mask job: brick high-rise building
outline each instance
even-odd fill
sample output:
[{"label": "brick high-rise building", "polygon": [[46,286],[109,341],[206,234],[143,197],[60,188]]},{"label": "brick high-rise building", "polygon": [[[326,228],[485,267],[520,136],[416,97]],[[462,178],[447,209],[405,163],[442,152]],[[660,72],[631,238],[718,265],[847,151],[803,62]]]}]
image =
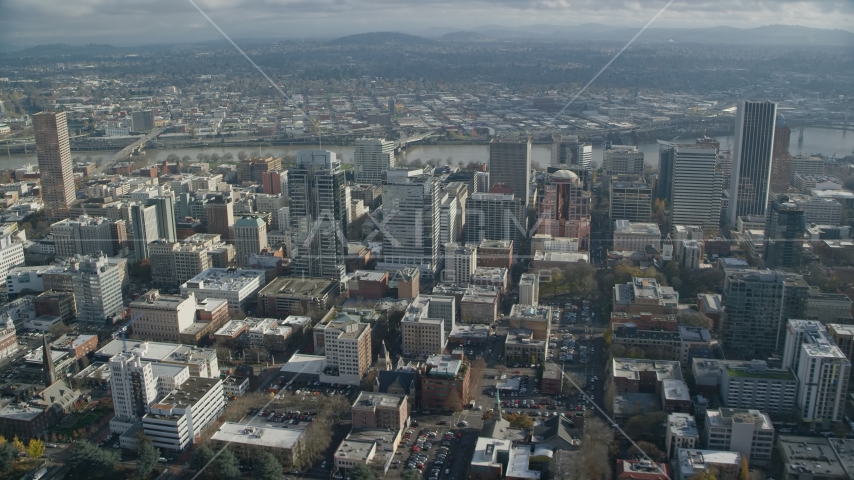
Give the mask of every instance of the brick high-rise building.
[{"label": "brick high-rise building", "polygon": [[41,193],[48,219],[52,221],[68,217],[70,205],[75,200],[75,190],[66,116],[65,112],[52,113],[48,112],[43,112],[32,116],[40,175]]}]

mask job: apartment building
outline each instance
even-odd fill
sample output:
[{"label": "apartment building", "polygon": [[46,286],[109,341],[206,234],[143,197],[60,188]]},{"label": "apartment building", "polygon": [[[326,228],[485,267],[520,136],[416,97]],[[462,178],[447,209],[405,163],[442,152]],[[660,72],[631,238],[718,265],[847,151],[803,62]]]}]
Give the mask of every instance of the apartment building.
[{"label": "apartment building", "polygon": [[401,321],[402,348],[405,355],[436,355],[443,353],[447,340],[447,336],[454,327],[456,320],[455,298],[450,296],[428,295],[420,295],[412,301]]},{"label": "apartment building", "polygon": [[348,317],[340,317],[323,324],[318,324],[314,330],[314,337],[315,353],[326,356],[326,375],[336,376],[341,380],[336,383],[359,385],[361,379],[370,367],[372,361],[371,338],[371,329],[369,324],[358,322]]},{"label": "apartment building", "polygon": [[455,283],[464,284],[468,283],[475,272],[477,268],[477,247],[471,244],[467,245],[462,245],[455,242],[451,242],[444,245],[445,257],[445,267],[443,271],[443,281],[447,283]]},{"label": "apartment building", "polygon": [[399,431],[408,425],[409,413],[409,403],[405,395],[397,395],[368,392],[361,392],[351,408],[352,424],[353,428],[387,429],[388,430]]},{"label": "apartment building", "polygon": [[216,298],[228,300],[229,311],[239,311],[247,304],[248,300],[264,286],[266,281],[266,274],[265,270],[241,269],[209,268],[182,284],[180,288],[182,295],[194,294],[198,298]]}]

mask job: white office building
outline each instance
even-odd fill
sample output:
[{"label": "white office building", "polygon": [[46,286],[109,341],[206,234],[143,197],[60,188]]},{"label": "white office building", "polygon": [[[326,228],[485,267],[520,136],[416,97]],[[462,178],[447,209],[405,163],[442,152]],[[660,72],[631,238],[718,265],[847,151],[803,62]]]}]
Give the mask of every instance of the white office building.
[{"label": "white office building", "polygon": [[672,176],[671,221],[675,224],[698,224],[707,228],[717,228],[720,222],[721,210],[721,198],[723,187],[723,170],[718,166],[717,152],[714,147],[706,145],[687,144],[674,146],[675,153]]},{"label": "white office building", "polygon": [[525,273],[527,274],[522,274],[519,283],[519,303],[525,305],[538,306],[539,288],[539,275],[535,273]]},{"label": "white office building", "polygon": [[71,269],[70,273],[77,311],[78,321],[102,325],[106,323],[111,324],[118,318],[124,309],[119,267],[110,263],[105,255],[98,257],[83,257],[71,262]]},{"label": "white office building", "polygon": [[706,447],[711,450],[734,451],[749,459],[750,465],[763,466],[769,464],[772,454],[775,431],[769,416],[758,410],[722,408],[707,411],[704,431]]},{"label": "white office building", "polygon": [[389,168],[395,167],[394,142],[382,139],[357,139],[355,144],[354,159],[354,174],[356,183],[365,183],[377,185],[381,185]]},{"label": "white office building", "polygon": [[198,298],[215,298],[228,300],[229,311],[240,311],[248,300],[266,284],[266,274],[265,270],[241,269],[209,268],[180,286],[182,296],[193,294]]},{"label": "white office building", "polygon": [[224,392],[221,378],[209,378],[191,377],[181,386],[149,407],[149,412],[142,417],[142,424],[145,435],[150,439],[154,447],[165,451],[176,452],[183,452],[199,438],[203,430],[219,418],[225,408]]}]

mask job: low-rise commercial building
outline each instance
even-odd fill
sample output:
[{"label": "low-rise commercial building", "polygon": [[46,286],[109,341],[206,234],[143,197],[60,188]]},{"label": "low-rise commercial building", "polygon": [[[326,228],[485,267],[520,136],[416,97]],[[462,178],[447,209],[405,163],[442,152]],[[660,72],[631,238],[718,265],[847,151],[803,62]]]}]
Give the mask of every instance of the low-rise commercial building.
[{"label": "low-rise commercial building", "polygon": [[240,311],[246,306],[248,302],[265,284],[265,270],[209,268],[180,286],[181,295],[193,294],[198,298],[216,298],[228,300],[229,311]]},{"label": "low-rise commercial building", "polygon": [[758,410],[722,408],[706,411],[704,436],[705,447],[712,450],[735,451],[748,459],[751,465],[761,466],[768,465],[771,460],[775,430],[768,415]]},{"label": "low-rise commercial building", "polygon": [[618,251],[630,251],[643,250],[647,245],[651,245],[660,251],[661,245],[661,232],[657,224],[653,223],[632,222],[628,220],[616,220],[613,238],[613,244],[612,249]]},{"label": "low-rise commercial building", "polygon": [[678,292],[671,287],[659,285],[656,279],[636,277],[629,283],[615,285],[613,292],[613,311],[637,314],[648,313],[662,315],[675,315],[678,309],[679,297]]},{"label": "low-rise commercial building", "polygon": [[695,358],[692,362],[692,371],[697,387],[701,394],[709,396],[719,393],[723,405],[730,408],[747,409],[759,409],[772,414],[788,414],[794,409],[799,380],[789,369],[769,368],[766,362],[761,360],[744,361],[740,360],[718,360]]},{"label": "low-rise commercial building", "polygon": [[777,448],[783,468],[782,480],[802,480],[819,477],[828,480],[849,480],[854,472],[854,441],[846,439],[782,435],[778,437]]},{"label": "low-rise commercial building", "polygon": [[427,358],[425,371],[421,379],[421,408],[428,410],[456,410],[464,405],[469,396],[470,376],[470,369],[467,363],[446,355],[435,355]]},{"label": "low-rise commercial building", "polygon": [[398,431],[406,427],[409,422],[409,404],[405,396],[368,392],[362,392],[353,404],[351,408],[352,424],[354,428],[382,429]]},{"label": "low-rise commercial building", "polygon": [[718,480],[737,480],[742,460],[742,455],[738,452],[679,448],[674,460],[675,470],[674,480],[688,480],[704,473],[713,473]]},{"label": "low-rise commercial building", "polygon": [[322,278],[278,277],[273,280],[258,293],[258,310],[262,315],[272,318],[279,318],[291,315],[306,315],[313,312],[322,312],[327,310],[338,296],[340,292],[340,282]]},{"label": "low-rise commercial building", "polygon": [[304,466],[297,462],[304,449],[306,429],[298,425],[287,428],[281,428],[268,424],[224,422],[211,438],[214,445],[220,447],[228,445],[239,446],[235,450],[240,457],[249,461],[259,458],[264,453],[270,452],[284,465],[295,465]]}]

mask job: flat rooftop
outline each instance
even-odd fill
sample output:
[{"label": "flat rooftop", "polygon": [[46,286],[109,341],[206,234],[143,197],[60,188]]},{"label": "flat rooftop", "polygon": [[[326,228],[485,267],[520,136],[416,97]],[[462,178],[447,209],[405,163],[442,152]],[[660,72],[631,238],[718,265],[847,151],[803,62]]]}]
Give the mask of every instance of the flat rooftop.
[{"label": "flat rooftop", "polygon": [[345,439],[334,453],[334,457],[337,459],[346,459],[355,460],[361,462],[366,462],[369,458],[375,449],[376,441],[355,440]]},{"label": "flat rooftop", "polygon": [[612,368],[612,377],[621,377],[638,380],[640,379],[639,372],[646,371],[651,371],[655,372],[658,380],[662,381],[666,379],[682,379],[679,362],[675,361],[634,359],[630,358],[614,358]]},{"label": "flat rooftop", "polygon": [[275,296],[297,298],[307,298],[324,297],[337,287],[337,283],[328,279],[317,278],[281,277],[276,277],[259,292],[259,296]]},{"label": "flat rooftop", "polygon": [[406,397],[388,394],[368,392],[363,391],[353,404],[353,408],[363,408],[384,407],[388,408],[395,407],[399,407]]},{"label": "flat rooftop", "polygon": [[326,364],[326,356],[316,355],[294,354],[289,361],[284,364],[280,369],[280,372],[287,373],[297,373],[318,375],[323,372]]},{"label": "flat rooftop", "polygon": [[246,268],[235,269],[209,268],[186,282],[180,288],[185,289],[215,290],[232,291],[241,290],[247,286],[260,281],[260,284],[264,284],[266,272],[262,270],[244,269]]},{"label": "flat rooftop", "polygon": [[285,424],[272,424],[256,423],[248,424],[233,422],[225,422],[211,438],[216,441],[269,448],[292,449],[305,433],[305,429],[300,426],[293,426]]}]

